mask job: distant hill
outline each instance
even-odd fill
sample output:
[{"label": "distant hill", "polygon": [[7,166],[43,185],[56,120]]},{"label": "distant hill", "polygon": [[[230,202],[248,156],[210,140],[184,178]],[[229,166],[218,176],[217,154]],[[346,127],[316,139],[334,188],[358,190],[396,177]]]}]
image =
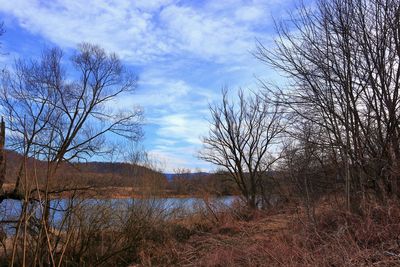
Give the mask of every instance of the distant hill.
[{"label": "distant hill", "polygon": [[[178,196],[190,196],[207,194],[220,195],[232,195],[237,194],[234,184],[224,174],[201,172],[175,174],[173,173],[162,173],[140,165],[117,162],[80,162],[78,163],[64,163],[60,165],[54,177],[49,180],[49,190],[52,192],[68,192],[65,194],[71,194],[76,191],[70,189],[86,189],[90,186],[90,190],[78,191],[84,194],[88,194],[88,197],[99,196],[112,198],[137,196],[156,195],[163,196],[167,195]],[[28,186],[32,189],[36,187],[34,178],[37,177],[39,185],[43,190],[46,183],[46,174],[47,162],[29,158],[27,160],[27,178]],[[6,159],[7,163],[6,174],[6,184],[3,190],[12,190],[21,165],[24,159],[23,156],[13,151],[6,151]],[[23,174],[22,184],[25,185],[25,175]]]},{"label": "distant hill", "polygon": [[[149,183],[167,184],[167,180],[163,174],[145,167],[136,164],[132,164],[117,162],[86,162],[84,163],[65,163],[60,166],[56,174],[54,181],[57,185],[72,184],[83,186],[91,186],[95,187],[108,186],[144,186]],[[7,165],[6,172],[6,183],[15,183],[20,166],[23,160],[23,156],[14,151],[6,150],[6,161]],[[34,159],[28,159],[28,177],[34,177],[35,173],[35,168],[39,181],[44,182],[45,178],[45,174],[46,162],[41,161]]]}]

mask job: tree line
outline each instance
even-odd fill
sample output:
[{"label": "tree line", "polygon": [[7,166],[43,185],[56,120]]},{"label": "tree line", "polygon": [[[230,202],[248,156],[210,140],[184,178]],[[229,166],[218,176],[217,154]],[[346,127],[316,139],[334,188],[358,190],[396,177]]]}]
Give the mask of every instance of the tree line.
[{"label": "tree line", "polygon": [[[400,2],[393,0],[319,0],[312,7],[303,5],[286,20],[276,22],[277,37],[273,49],[259,41],[254,55],[261,61],[272,67],[285,77],[285,85],[278,85],[260,79],[261,91],[245,97],[242,91],[236,98],[229,100],[224,90],[222,103],[210,107],[212,116],[210,134],[204,138],[205,148],[201,157],[220,166],[230,173],[250,207],[254,207],[262,200],[265,189],[261,181],[276,180],[279,176],[282,184],[290,180],[293,192],[300,192],[302,197],[308,204],[314,196],[329,192],[344,192],[346,209],[354,211],[360,210],[365,202],[373,199],[382,203],[399,197],[400,115],[399,111],[400,59]],[[276,177],[267,177],[274,172]]]}]

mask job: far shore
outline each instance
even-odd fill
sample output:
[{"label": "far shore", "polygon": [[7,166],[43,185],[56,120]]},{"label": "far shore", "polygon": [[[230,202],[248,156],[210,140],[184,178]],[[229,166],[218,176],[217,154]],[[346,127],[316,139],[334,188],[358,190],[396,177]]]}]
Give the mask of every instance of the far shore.
[{"label": "far shore", "polygon": [[[50,199],[59,199],[70,198],[74,196],[78,198],[103,199],[141,199],[160,198],[158,199],[167,198],[179,198],[183,199],[188,198],[196,198],[203,199],[219,197],[224,197],[235,196],[233,195],[221,195],[199,194],[177,194],[167,190],[159,191],[148,188],[129,187],[123,186],[93,187],[85,187],[80,186],[76,187],[66,187],[54,189],[54,188],[48,191],[57,191],[50,194]],[[6,191],[10,191],[14,188],[15,184],[13,183],[6,183],[2,186]],[[36,193],[33,194],[35,197]]]}]

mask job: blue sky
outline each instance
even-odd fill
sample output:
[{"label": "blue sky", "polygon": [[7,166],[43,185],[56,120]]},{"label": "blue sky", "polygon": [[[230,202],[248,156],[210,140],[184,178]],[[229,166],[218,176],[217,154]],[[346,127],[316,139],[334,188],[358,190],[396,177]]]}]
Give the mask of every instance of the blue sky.
[{"label": "blue sky", "polygon": [[171,172],[176,168],[211,170],[215,167],[198,159],[198,152],[202,146],[200,137],[206,135],[208,130],[208,104],[217,102],[220,98],[220,89],[225,86],[234,89],[241,88],[252,91],[257,88],[257,78],[278,79],[277,74],[255,59],[250,53],[255,49],[256,39],[264,43],[267,47],[272,46],[275,35],[273,17],[279,20],[284,18],[294,5],[292,0],[246,1],[231,0],[219,1],[129,0],[108,1],[92,0],[56,0],[52,1],[20,0],[0,0],[0,21],[4,21],[6,32],[1,38],[3,54],[0,58],[0,67],[10,66],[16,57],[37,57],[44,47],[57,45],[67,52],[73,50],[79,42],[88,42],[96,44],[111,52],[116,52],[127,66],[135,71],[139,77],[139,86],[135,94],[118,99],[115,104],[119,107],[128,108],[139,105],[145,111],[145,137],[142,144],[150,154],[160,162],[165,171]]}]

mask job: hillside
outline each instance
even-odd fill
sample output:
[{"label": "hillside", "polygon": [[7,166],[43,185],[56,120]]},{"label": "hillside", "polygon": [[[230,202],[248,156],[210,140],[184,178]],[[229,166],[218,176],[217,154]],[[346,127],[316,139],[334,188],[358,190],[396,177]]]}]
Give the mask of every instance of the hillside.
[{"label": "hillside", "polygon": [[[139,165],[117,162],[87,162],[83,163],[65,163],[58,169],[54,180],[54,184],[61,187],[71,185],[81,186],[102,187],[110,186],[119,187],[143,187],[152,184],[158,184],[161,186],[167,183],[165,176],[161,173]],[[13,151],[8,150],[6,153],[6,160],[7,164],[6,173],[6,183],[15,183],[19,168],[23,160],[23,156]],[[29,172],[28,177],[34,177],[36,171],[39,182],[45,182],[45,169],[47,165],[45,162],[34,159],[28,159]]]}]

